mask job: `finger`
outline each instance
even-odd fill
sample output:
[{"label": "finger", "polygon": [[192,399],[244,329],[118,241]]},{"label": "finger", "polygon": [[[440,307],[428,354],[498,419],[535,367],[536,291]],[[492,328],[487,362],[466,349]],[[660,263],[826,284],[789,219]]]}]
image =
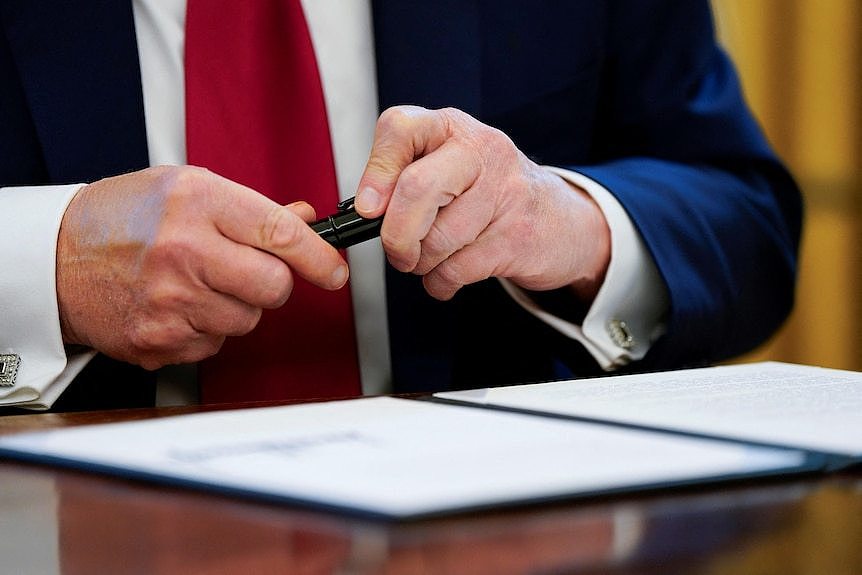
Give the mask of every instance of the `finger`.
[{"label": "finger", "polygon": [[155,369],[164,365],[197,361],[213,354],[219,349],[226,336],[237,336],[246,334],[256,326],[261,316],[261,310],[231,296],[204,289],[192,292],[188,290],[174,291],[173,306],[181,309],[169,311],[161,317],[169,317],[168,321],[152,321],[139,325],[135,340],[135,348],[129,358],[148,369]]},{"label": "finger", "polygon": [[286,205],[286,207],[292,211],[304,221],[308,223],[312,222],[317,219],[315,209],[308,203],[304,201],[298,201]]},{"label": "finger", "polygon": [[[148,321],[138,322],[134,330],[134,336],[129,340],[129,344],[110,353],[112,357],[140,365],[146,369],[156,369],[165,365],[192,362],[214,354],[219,348],[224,339],[224,335],[196,329],[185,315],[170,312],[165,320],[154,316]],[[191,306],[186,306],[186,314]]]},{"label": "finger", "polygon": [[481,170],[477,152],[464,143],[450,140],[430,154],[415,161],[404,169],[398,179],[387,209],[381,232],[381,239],[391,264],[401,271],[412,272],[420,258],[421,250],[420,242],[428,234],[438,215],[439,208],[446,206],[474,184]]},{"label": "finger", "polygon": [[484,200],[481,194],[471,189],[465,192],[449,205],[439,210],[436,218],[426,236],[422,239],[420,258],[412,272],[419,275],[425,275],[457,251],[473,243],[492,221],[494,214],[494,205]]},{"label": "finger", "polygon": [[202,259],[197,275],[205,285],[212,290],[232,296],[252,306],[259,308],[277,308],[284,304],[291,294],[294,284],[294,279],[290,267],[279,258],[271,254],[252,247],[225,239],[211,253],[211,257]]},{"label": "finger", "polygon": [[386,211],[389,201],[401,172],[417,158],[425,155],[442,145],[448,137],[448,124],[445,113],[412,106],[400,106],[386,109],[378,120],[371,152],[367,165],[359,184],[355,204],[358,213],[362,216],[368,218],[378,217]]},{"label": "finger", "polygon": [[258,243],[252,244],[278,257],[290,266],[292,270],[312,283],[326,289],[340,289],[347,281],[349,272],[346,262],[336,249],[326,242],[289,208],[278,207],[271,210],[258,228]]},{"label": "finger", "polygon": [[196,332],[218,336],[239,336],[244,335],[252,331],[259,321],[262,313],[261,309],[228,295],[211,291],[203,292],[195,299],[195,303],[189,306],[187,320],[189,324]]},{"label": "finger", "polygon": [[498,264],[506,256],[494,248],[500,244],[489,239],[487,235],[483,234],[472,244],[456,252],[423,277],[423,284],[427,292],[437,300],[450,300],[461,287],[487,279],[495,275],[497,271]]},{"label": "finger", "polygon": [[230,207],[217,213],[215,225],[222,234],[237,242],[263,250],[281,259],[295,272],[312,283],[326,289],[338,289],[346,283],[348,276],[347,264],[338,251],[317,235],[302,218],[310,214],[305,208],[294,206],[288,207],[282,206],[250,189],[225,180],[230,186]]},{"label": "finger", "polygon": [[162,365],[175,364],[183,364],[194,363],[215,355],[220,350],[226,339],[226,336],[206,333],[200,333],[198,337],[187,346],[181,350],[169,361],[165,361]]},{"label": "finger", "polygon": [[135,363],[148,370],[158,369],[166,365],[193,363],[214,355],[219,351],[225,340],[225,336],[201,332],[197,332],[192,336],[187,337],[183,346],[165,350],[160,350],[143,353],[138,353],[133,357],[129,358],[117,357],[130,362]]}]

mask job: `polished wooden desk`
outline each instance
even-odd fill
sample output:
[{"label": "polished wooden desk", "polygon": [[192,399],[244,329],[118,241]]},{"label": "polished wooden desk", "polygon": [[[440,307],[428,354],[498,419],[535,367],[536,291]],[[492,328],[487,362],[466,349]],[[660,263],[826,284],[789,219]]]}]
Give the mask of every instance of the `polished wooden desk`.
[{"label": "polished wooden desk", "polygon": [[[862,573],[862,472],[615,497],[503,510],[409,523],[383,523],[83,473],[0,460],[0,572],[7,573],[392,573],[500,574],[517,573],[690,573],[851,575]],[[0,433],[163,416],[201,408],[176,408],[92,413],[28,415],[0,418]]]}]

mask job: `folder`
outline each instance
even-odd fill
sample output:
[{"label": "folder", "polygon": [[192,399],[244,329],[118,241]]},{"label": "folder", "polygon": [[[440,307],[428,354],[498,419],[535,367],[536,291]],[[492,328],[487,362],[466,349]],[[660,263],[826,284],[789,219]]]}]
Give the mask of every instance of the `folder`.
[{"label": "folder", "polygon": [[[825,410],[831,401],[823,393],[858,402],[862,396],[862,374],[780,364],[752,364],[748,366],[650,374],[657,384],[622,376],[440,394],[430,400],[382,397],[182,415],[151,420],[103,424],[24,433],[0,438],[0,456],[236,495],[380,518],[402,520],[531,503],[818,472],[850,465],[862,454],[861,412],[841,411],[829,433],[811,429],[811,441],[800,442],[746,430],[729,435],[710,426],[687,425],[691,416],[677,413],[671,394],[692,394],[732,372],[738,394],[747,376],[774,386],[791,380],[801,402],[816,395]],[[620,384],[631,386],[633,404],[666,403],[664,413],[655,413],[664,423],[653,421],[648,409],[635,409],[640,418],[603,410],[625,394]],[[838,429],[853,436],[849,442],[833,436]],[[600,396],[615,398],[600,407]],[[714,399],[707,404],[724,413]]]},{"label": "folder", "polygon": [[443,393],[437,393],[435,397],[457,403],[620,425],[635,429],[652,429],[694,436],[720,438],[755,444],[802,449],[821,456],[828,470],[847,468],[862,464],[862,373],[777,362],[762,362],[647,374],[641,374]]}]

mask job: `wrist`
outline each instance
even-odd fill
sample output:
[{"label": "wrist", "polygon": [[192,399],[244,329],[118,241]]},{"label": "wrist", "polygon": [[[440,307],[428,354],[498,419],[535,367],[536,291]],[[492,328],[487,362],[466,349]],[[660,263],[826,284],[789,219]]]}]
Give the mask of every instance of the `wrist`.
[{"label": "wrist", "polygon": [[602,210],[593,197],[582,188],[569,181],[557,176],[560,181],[567,187],[569,192],[574,192],[576,205],[576,220],[575,229],[577,235],[573,251],[580,254],[574,272],[574,278],[565,288],[583,304],[585,312],[595,299],[605,279],[611,256],[611,233],[610,228]]}]

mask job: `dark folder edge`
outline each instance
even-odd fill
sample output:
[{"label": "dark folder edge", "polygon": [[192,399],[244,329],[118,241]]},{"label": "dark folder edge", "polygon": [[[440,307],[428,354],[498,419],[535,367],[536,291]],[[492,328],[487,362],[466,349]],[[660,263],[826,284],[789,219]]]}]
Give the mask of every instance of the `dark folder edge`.
[{"label": "dark folder edge", "polygon": [[[0,447],[0,458],[7,458],[43,466],[51,466],[139,481],[151,484],[182,488],[262,502],[284,504],[301,508],[351,516],[362,519],[386,522],[406,522],[485,511],[519,508],[566,501],[580,501],[626,495],[666,492],[682,488],[700,488],[751,481],[817,475],[830,468],[831,455],[802,449],[729,440],[725,438],[673,432],[667,430],[628,425],[621,425],[625,427],[647,431],[689,436],[737,444],[741,443],[800,454],[801,462],[797,465],[776,467],[750,472],[701,476],[669,481],[638,483],[601,489],[579,490],[486,501],[474,504],[445,507],[409,514],[393,514],[371,508],[335,503],[324,500],[226,485],[204,480],[197,480],[123,466],[59,456],[48,455],[7,447]],[[616,423],[505,408],[501,410],[539,416],[581,421],[601,425],[621,426]],[[433,402],[448,403],[463,406],[462,402],[434,398]],[[501,409],[496,406],[466,404],[471,407]]]},{"label": "dark folder edge", "polygon": [[55,456],[50,456],[0,447],[0,458],[7,458],[48,467],[56,467],[164,486],[173,487],[266,503],[274,503],[303,509],[351,516],[360,519],[390,523],[411,522],[442,517],[450,517],[472,513],[506,509],[515,509],[568,501],[585,501],[617,496],[667,492],[682,488],[704,488],[759,480],[819,475],[822,468],[822,462],[818,458],[819,454],[806,455],[800,465],[788,467],[779,467],[752,472],[697,477],[680,480],[628,485],[611,488],[568,492],[484,502],[473,505],[448,507],[410,514],[392,514],[358,506],[343,505],[322,500],[274,493],[167,475],[125,467]]}]

